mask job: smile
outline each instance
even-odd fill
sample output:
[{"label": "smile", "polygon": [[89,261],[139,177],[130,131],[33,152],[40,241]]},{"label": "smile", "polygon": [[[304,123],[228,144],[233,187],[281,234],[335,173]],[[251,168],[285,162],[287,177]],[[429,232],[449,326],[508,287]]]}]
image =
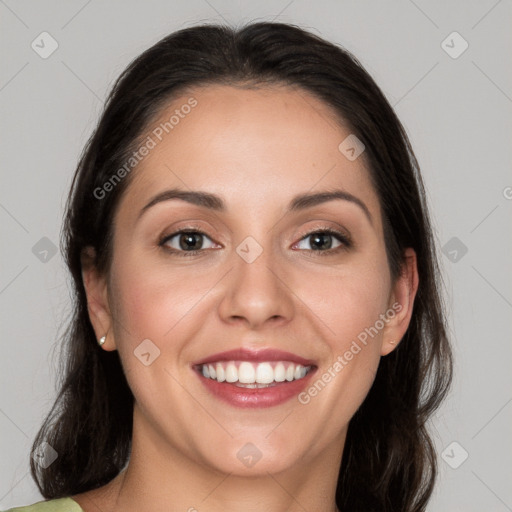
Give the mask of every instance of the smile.
[{"label": "smile", "polygon": [[246,408],[254,408],[269,407],[279,405],[298,395],[306,386],[317,367],[312,360],[305,359],[289,352],[284,352],[279,350],[265,349],[254,351],[247,349],[237,349],[230,351],[216,354],[192,364],[194,372],[211,395],[232,406]]},{"label": "smile", "polygon": [[219,362],[200,365],[198,368],[204,377],[221,382],[234,383],[240,387],[256,388],[267,387],[276,383],[289,382],[304,378],[311,370],[312,366],[305,366],[287,361],[268,361],[256,363],[248,361],[219,361]]}]

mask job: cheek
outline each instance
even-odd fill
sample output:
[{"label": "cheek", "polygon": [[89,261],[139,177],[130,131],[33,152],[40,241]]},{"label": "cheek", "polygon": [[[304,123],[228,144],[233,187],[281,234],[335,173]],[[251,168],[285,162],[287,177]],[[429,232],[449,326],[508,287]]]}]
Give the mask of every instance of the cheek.
[{"label": "cheek", "polygon": [[[344,280],[342,284],[343,288],[339,294],[339,298],[336,305],[338,312],[338,321],[336,325],[337,330],[340,334],[339,340],[344,342],[358,338],[362,333],[375,324],[378,319],[380,314],[384,313],[386,304],[386,291],[385,280],[380,280],[377,278],[367,282],[360,279],[356,279]],[[345,343],[342,343],[341,349]]]},{"label": "cheek", "polygon": [[344,352],[353,340],[357,339],[359,335],[374,325],[381,315],[386,311],[390,289],[390,280],[387,266],[380,264],[369,264],[350,267],[337,273],[333,272],[329,275],[317,275],[315,279],[310,280],[302,287],[301,296],[307,297],[307,302],[321,321],[329,328],[325,332],[334,355]]},{"label": "cheek", "polygon": [[115,268],[115,288],[119,306],[117,311],[120,322],[125,325],[131,337],[141,340],[146,338],[160,340],[165,337],[176,324],[192,310],[197,300],[211,284],[212,278],[200,279],[189,272],[182,272],[178,269],[170,269],[164,266],[154,267],[148,264],[143,264],[144,259],[135,257],[118,262]]},{"label": "cheek", "polygon": [[324,397],[321,401],[326,407],[336,407],[340,402],[346,404],[343,408],[348,415],[338,419],[342,422],[347,421],[364,399],[373,381],[380,359],[381,342],[385,324],[381,315],[386,316],[390,286],[390,280],[387,265],[378,260],[352,267],[345,272],[322,277],[314,282],[310,281],[306,288],[302,288],[302,294],[309,297],[315,314],[326,327],[322,331],[322,336],[328,346],[328,353],[316,379],[322,380],[312,391],[311,397],[321,393]]},{"label": "cheek", "polygon": [[[170,375],[174,375],[189,333],[184,332],[190,325],[191,313],[199,297],[204,294],[203,286],[193,276],[188,281],[180,271],[170,271],[168,267],[157,268],[144,259],[135,255],[118,258],[112,266],[112,275],[111,284],[116,303],[114,329],[117,348],[131,389],[140,407],[155,408],[152,414],[157,416],[161,397],[178,396],[182,388]],[[149,353],[145,366],[143,353]],[[204,286],[212,286],[207,278]]]},{"label": "cheek", "polygon": [[366,272],[357,272],[324,280],[324,285],[321,290],[317,291],[318,301],[315,313],[329,328],[323,330],[324,339],[328,345],[328,355],[310,385],[299,397],[299,402],[311,410],[311,417],[329,416],[332,420],[322,427],[324,436],[336,436],[350,420],[365,399],[373,383],[380,359],[380,351],[384,324],[380,315],[386,314],[389,289],[389,282],[386,268],[372,270],[368,267]]}]

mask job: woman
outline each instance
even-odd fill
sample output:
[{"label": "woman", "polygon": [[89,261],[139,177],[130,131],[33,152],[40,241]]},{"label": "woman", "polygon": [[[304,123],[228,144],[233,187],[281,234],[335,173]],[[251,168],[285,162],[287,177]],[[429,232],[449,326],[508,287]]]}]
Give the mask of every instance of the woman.
[{"label": "woman", "polygon": [[69,349],[60,394],[34,442],[31,472],[46,502],[14,510],[123,511],[141,510],[401,511],[424,511],[436,479],[436,455],[425,425],[446,394],[451,381],[452,359],[440,294],[440,279],[423,186],[418,166],[403,127],[375,82],[350,53],[297,27],[275,23],[254,23],[238,30],[210,25],[193,27],[171,34],[138,57],[116,82],[99,123],[80,160],[68,203],[63,235],[66,259],[75,283],[75,311],[66,335]]}]

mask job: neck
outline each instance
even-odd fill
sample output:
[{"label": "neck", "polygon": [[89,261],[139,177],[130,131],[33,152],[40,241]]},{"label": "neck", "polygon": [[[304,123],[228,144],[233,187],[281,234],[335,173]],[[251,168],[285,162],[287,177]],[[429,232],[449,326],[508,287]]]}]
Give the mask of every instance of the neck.
[{"label": "neck", "polygon": [[150,510],[154,512],[166,512],[170,509],[189,512],[198,512],[205,510],[212,512],[254,512],[264,510],[276,512],[302,512],[306,510],[337,512],[335,493],[339,468],[346,432],[338,443],[312,459],[306,457],[292,468],[276,473],[266,472],[250,477],[221,472],[214,468],[193,460],[153,431],[141,428],[140,412],[135,406],[131,456],[127,467],[111,482],[106,486],[102,509],[109,512]]}]

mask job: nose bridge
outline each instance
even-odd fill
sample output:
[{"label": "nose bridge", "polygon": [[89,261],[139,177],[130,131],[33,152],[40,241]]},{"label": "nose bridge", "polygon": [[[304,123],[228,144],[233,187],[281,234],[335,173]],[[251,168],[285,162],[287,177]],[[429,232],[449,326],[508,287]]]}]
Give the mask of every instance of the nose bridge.
[{"label": "nose bridge", "polygon": [[280,318],[289,320],[292,315],[292,304],[289,291],[284,282],[284,276],[280,276],[282,267],[276,259],[278,255],[274,255],[270,236],[266,237],[264,246],[253,237],[248,235],[233,251],[233,263],[234,267],[230,277],[229,284],[220,306],[220,313],[225,321],[231,321],[235,318],[242,318],[254,328],[261,325],[270,319]]}]

